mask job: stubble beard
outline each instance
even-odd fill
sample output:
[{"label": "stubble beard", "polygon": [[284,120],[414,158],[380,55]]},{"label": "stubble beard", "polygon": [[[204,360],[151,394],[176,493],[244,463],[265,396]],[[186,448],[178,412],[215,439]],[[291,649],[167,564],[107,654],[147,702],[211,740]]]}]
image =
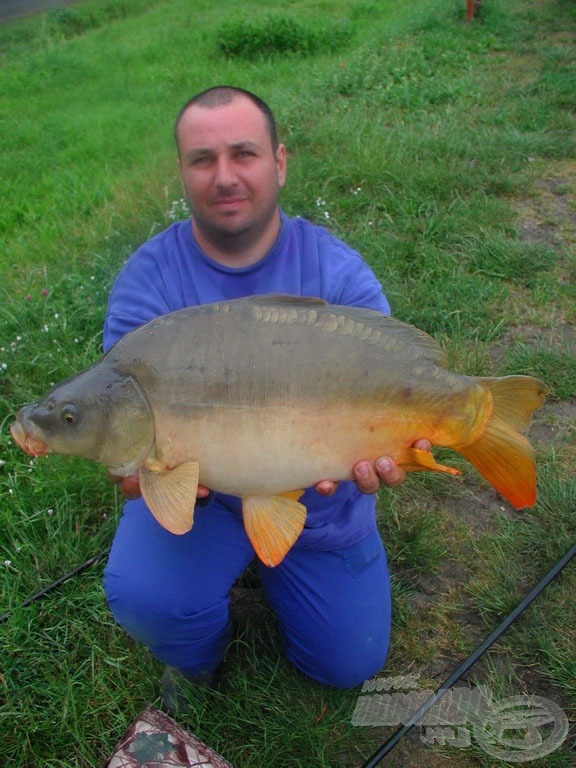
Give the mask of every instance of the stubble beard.
[{"label": "stubble beard", "polygon": [[221,222],[212,217],[199,215],[193,212],[192,217],[195,227],[203,239],[219,250],[231,254],[244,252],[251,247],[257,245],[260,239],[264,235],[274,219],[278,210],[278,202],[276,201],[249,219],[242,221],[234,222],[234,217],[230,215],[230,220]]}]

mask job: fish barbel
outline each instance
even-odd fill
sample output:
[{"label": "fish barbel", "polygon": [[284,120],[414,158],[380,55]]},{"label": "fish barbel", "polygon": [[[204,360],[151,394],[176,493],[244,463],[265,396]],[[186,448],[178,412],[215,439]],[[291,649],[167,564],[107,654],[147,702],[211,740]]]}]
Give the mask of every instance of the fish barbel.
[{"label": "fish barbel", "polygon": [[427,470],[458,474],[458,470],[438,464],[431,453],[411,447],[419,437],[462,454],[517,509],[534,505],[536,496],[536,474],[533,450],[525,434],[532,412],[543,404],[546,385],[529,375],[488,378],[462,376],[442,368],[443,353],[431,337],[414,327],[367,309],[329,305],[318,299],[272,295],[227,301],[184,309],[157,318],[127,334],[95,365],[53,387],[43,399],[20,410],[11,430],[17,444],[31,455],[54,453],[77,455],[103,463],[114,475],[127,476],[138,471],[143,498],[160,524],[175,535],[191,530],[198,483],[218,492],[241,496],[245,529],[260,559],[269,566],[279,564],[303,529],[307,510],[298,500],[303,490],[322,480],[350,480],[355,462],[388,455],[407,471]]}]

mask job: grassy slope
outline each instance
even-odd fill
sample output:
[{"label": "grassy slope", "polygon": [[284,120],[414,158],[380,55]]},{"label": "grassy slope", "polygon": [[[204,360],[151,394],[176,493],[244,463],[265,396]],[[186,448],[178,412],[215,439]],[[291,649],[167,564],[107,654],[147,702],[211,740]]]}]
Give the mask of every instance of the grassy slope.
[{"label": "grassy slope", "polygon": [[[459,3],[266,3],[266,7],[313,30],[325,13],[349,20],[354,36],[349,46],[335,53],[257,61],[228,61],[217,55],[216,43],[225,13],[216,3],[141,2],[84,2],[68,13],[53,13],[0,27],[1,207],[0,419],[2,423],[0,489],[3,606],[10,607],[108,544],[119,504],[98,468],[60,458],[29,463],[8,440],[7,427],[14,409],[97,356],[106,294],[113,276],[133,246],[168,223],[171,203],[180,197],[170,139],[172,116],[188,95],[215,82],[231,82],[260,92],[275,107],[291,156],[290,179],[283,203],[287,211],[325,222],[361,250],[382,279],[396,315],[426,328],[444,342],[453,365],[469,373],[535,372],[551,383],[553,404],[569,406],[576,396],[574,350],[558,343],[576,323],[574,231],[549,212],[542,224],[561,228],[561,239],[520,239],[519,214],[537,197],[541,179],[559,178],[567,223],[573,214],[575,137],[573,114],[573,7],[563,2],[486,3],[482,21],[467,29]],[[424,682],[436,685],[574,540],[573,415],[562,421],[553,409],[545,417],[556,438],[540,446],[540,501],[534,512],[512,515],[466,466],[464,483],[414,476],[399,491],[382,493],[382,526],[395,574],[396,616],[389,674],[419,671]],[[98,566],[40,604],[16,612],[3,628],[0,759],[13,766],[97,766],[135,714],[157,694],[158,665],[122,635],[105,609]],[[240,766],[358,765],[371,750],[368,731],[349,725],[358,694],[325,690],[301,678],[283,662],[271,616],[261,607],[230,650],[230,687],[221,694],[198,695],[188,726]],[[576,704],[574,574],[568,571],[473,674],[501,697],[526,692],[547,696],[573,714]],[[480,748],[436,750],[405,746],[406,764],[491,765]],[[532,765],[566,766],[570,754],[560,750]],[[232,18],[249,16],[263,4],[235,3]]]}]

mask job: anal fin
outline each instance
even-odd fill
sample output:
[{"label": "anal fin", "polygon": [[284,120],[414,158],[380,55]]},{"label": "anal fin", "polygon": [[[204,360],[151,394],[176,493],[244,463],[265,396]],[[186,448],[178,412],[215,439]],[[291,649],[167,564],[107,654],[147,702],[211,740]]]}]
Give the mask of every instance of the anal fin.
[{"label": "anal fin", "polygon": [[407,472],[425,470],[446,473],[452,475],[461,475],[460,470],[438,463],[435,459],[431,451],[422,450],[411,447],[408,451],[408,457],[407,461],[401,463],[402,468]]},{"label": "anal fin", "polygon": [[280,563],[297,539],[303,529],[307,512],[305,506],[297,501],[304,492],[300,490],[279,495],[267,496],[247,496],[242,499],[244,525],[248,536],[260,560],[266,565],[272,567]]},{"label": "anal fin", "polygon": [[151,512],[159,524],[171,533],[180,535],[188,532],[192,527],[198,485],[199,469],[198,463],[194,461],[187,461],[171,469],[157,468],[153,466],[144,466],[140,468],[139,476],[142,495]]}]

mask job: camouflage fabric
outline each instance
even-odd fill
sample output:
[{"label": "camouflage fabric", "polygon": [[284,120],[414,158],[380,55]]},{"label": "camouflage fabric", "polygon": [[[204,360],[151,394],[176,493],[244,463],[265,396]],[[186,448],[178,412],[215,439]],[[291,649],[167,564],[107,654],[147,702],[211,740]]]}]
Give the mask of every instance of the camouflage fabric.
[{"label": "camouflage fabric", "polygon": [[106,768],[195,768],[200,765],[209,768],[234,768],[231,764],[195,737],[187,733],[170,717],[157,709],[151,708],[144,711],[130,726],[117,746],[112,756],[106,765]]}]

